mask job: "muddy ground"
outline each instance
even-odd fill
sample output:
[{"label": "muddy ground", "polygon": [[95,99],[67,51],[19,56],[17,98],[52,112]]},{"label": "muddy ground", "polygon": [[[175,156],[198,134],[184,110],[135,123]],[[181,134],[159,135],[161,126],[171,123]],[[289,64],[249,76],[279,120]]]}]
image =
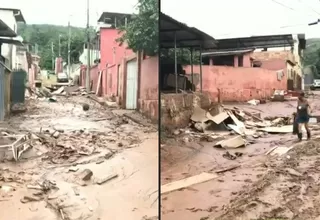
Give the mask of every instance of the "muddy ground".
[{"label": "muddy ground", "polygon": [[[158,173],[154,171],[158,169],[158,136],[156,126],[148,123],[139,114],[105,107],[83,96],[72,96],[70,97],[58,97],[56,102],[49,102],[48,100],[30,99],[26,101],[27,111],[13,116],[8,121],[1,124],[1,132],[20,134],[31,134],[31,148],[23,154],[18,162],[12,160],[10,151],[2,152],[0,156],[1,160],[0,167],[0,200],[1,206],[0,219],[8,219],[15,220],[22,219],[31,220],[44,219],[49,220],[64,219],[68,220],[101,219],[147,219],[157,216],[158,210]],[[89,103],[89,111],[83,111],[82,103]],[[52,133],[59,130],[59,135],[55,139]],[[91,172],[87,177],[83,172]],[[130,117],[122,116],[126,112]],[[134,122],[141,121],[143,125]],[[104,182],[108,177],[112,179]]]},{"label": "muddy ground", "polygon": [[[245,220],[264,219],[269,220],[296,219],[303,220],[320,218],[319,207],[319,171],[320,147],[318,143],[319,129],[313,129],[313,140],[296,143],[296,136],[290,134],[268,134],[255,140],[255,142],[245,147],[230,151],[231,153],[240,152],[244,155],[232,160],[223,157],[225,149],[217,149],[213,147],[218,140],[209,142],[198,135],[192,135],[188,132],[182,132],[178,134],[168,135],[161,148],[161,183],[164,184],[205,172],[213,173],[228,168],[235,168],[229,171],[219,173],[217,178],[207,182],[199,184],[166,194],[162,195],[161,207],[162,219],[166,220],[185,219],[196,220],[215,219],[228,220],[233,219]],[[269,116],[287,116],[292,114],[295,110],[296,101],[261,104],[257,106],[250,106],[246,104],[237,104],[236,106],[248,110],[260,112],[262,117]],[[271,156],[266,154],[273,146],[295,146],[292,150],[282,156]],[[317,94],[310,99],[313,106],[315,115],[319,115],[320,98]],[[230,136],[227,133],[222,135]]]}]

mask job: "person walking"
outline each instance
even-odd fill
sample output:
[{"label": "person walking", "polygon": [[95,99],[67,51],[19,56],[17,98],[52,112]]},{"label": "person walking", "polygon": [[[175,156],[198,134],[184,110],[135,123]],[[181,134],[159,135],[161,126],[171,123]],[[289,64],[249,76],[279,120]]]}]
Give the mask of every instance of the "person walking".
[{"label": "person walking", "polygon": [[297,135],[300,142],[302,139],[302,127],[304,126],[307,132],[307,138],[310,139],[311,137],[311,135],[309,127],[309,122],[311,110],[310,105],[308,101],[305,96],[305,94],[303,91],[299,96],[297,106],[297,110],[296,123],[298,123],[298,133]]}]

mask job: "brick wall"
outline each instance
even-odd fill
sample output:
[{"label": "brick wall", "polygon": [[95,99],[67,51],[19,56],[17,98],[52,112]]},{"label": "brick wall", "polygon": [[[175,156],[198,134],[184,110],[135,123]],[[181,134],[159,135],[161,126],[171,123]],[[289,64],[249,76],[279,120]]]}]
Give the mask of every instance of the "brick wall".
[{"label": "brick wall", "polygon": [[251,56],[252,58],[257,60],[264,61],[276,59],[280,59],[284,61],[289,60],[294,63],[295,61],[293,53],[290,53],[292,52],[287,50],[285,51],[267,51],[255,52],[251,54]]}]

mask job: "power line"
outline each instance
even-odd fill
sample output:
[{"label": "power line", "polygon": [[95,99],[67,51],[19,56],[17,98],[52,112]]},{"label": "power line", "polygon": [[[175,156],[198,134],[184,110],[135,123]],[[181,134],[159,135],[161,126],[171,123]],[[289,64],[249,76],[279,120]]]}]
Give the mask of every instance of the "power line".
[{"label": "power line", "polygon": [[295,11],[295,9],[288,6],[282,3],[275,0],[270,0],[273,2],[277,4],[281,5],[281,6],[293,11]]},{"label": "power line", "polygon": [[308,10],[311,10],[317,14],[320,15],[320,13],[318,12],[314,9],[308,5],[304,3],[300,0],[297,0],[302,4],[303,4],[308,8],[310,9]]}]

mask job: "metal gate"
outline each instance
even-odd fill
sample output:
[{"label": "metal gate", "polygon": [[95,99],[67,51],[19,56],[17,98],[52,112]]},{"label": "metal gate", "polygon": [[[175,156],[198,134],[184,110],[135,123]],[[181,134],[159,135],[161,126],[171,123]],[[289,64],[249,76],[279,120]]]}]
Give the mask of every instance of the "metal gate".
[{"label": "metal gate", "polygon": [[126,91],[126,109],[137,109],[137,96],[138,86],[137,88],[138,82],[138,72],[137,63],[136,59],[135,59],[128,62],[127,63],[127,79],[126,86],[127,84]]},{"label": "metal gate", "polygon": [[15,70],[12,72],[11,83],[11,103],[12,105],[18,103],[24,103],[25,99],[25,86],[27,73],[23,70],[22,69],[20,70]]}]

